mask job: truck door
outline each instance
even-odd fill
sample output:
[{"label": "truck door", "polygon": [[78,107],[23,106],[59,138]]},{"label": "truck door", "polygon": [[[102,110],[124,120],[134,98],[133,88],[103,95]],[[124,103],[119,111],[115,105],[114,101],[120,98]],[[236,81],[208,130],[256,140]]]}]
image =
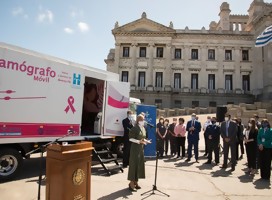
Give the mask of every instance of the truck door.
[{"label": "truck door", "polygon": [[129,106],[129,100],[130,84],[126,82],[108,81],[106,83],[104,111],[102,132],[104,136],[123,136],[124,131],[123,128],[122,124],[122,120],[127,117],[127,113]]}]

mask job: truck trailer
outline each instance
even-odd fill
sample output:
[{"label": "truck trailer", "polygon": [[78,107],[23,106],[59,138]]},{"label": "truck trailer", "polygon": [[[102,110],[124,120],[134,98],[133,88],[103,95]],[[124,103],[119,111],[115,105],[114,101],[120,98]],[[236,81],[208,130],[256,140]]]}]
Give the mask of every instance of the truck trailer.
[{"label": "truck trailer", "polygon": [[116,136],[123,136],[122,119],[126,118],[126,113],[129,107],[129,96],[130,86],[128,82],[119,82],[119,75],[117,74],[58,58],[0,42],[0,179],[10,179],[15,177],[22,167],[23,160],[30,157],[26,154],[32,151],[40,146],[63,137],[59,142],[74,143],[78,141],[89,140],[93,141],[94,145],[103,141],[109,141]]}]

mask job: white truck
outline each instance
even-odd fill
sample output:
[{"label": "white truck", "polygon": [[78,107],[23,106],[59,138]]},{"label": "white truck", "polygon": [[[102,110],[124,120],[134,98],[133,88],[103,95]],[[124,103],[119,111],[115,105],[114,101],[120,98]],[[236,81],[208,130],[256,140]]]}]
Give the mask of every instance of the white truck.
[{"label": "white truck", "polygon": [[28,158],[27,153],[44,144],[64,136],[68,133],[73,133],[61,140],[70,143],[77,141],[85,140],[100,141],[123,135],[122,119],[126,118],[126,113],[129,107],[129,83],[119,82],[119,75],[65,60],[32,51],[4,43],[0,43],[0,179],[9,179],[14,177],[19,171],[22,166],[24,158]]}]

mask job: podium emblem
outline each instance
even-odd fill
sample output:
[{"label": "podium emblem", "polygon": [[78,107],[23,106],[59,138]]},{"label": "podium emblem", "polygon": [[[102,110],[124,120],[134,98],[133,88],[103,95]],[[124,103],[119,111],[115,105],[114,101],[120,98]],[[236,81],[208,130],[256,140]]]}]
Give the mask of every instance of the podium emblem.
[{"label": "podium emblem", "polygon": [[82,169],[78,169],[74,171],[73,176],[73,181],[74,185],[79,185],[83,183],[81,182],[83,182],[85,178],[85,174],[83,170]]}]

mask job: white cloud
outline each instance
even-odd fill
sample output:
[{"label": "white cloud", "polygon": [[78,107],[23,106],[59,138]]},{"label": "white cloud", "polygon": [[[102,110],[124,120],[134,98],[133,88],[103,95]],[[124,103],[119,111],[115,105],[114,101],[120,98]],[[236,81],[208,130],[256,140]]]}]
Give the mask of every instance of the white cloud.
[{"label": "white cloud", "polygon": [[24,11],[22,7],[16,7],[18,8],[14,8],[12,11],[12,14],[15,16],[22,14],[23,14]]},{"label": "white cloud", "polygon": [[53,21],[54,16],[52,11],[48,10],[44,10],[46,11],[41,11],[38,15],[38,21],[42,23],[48,21],[46,22],[52,23]]},{"label": "white cloud", "polygon": [[71,18],[73,18],[74,19],[80,17],[78,18],[84,17],[84,11],[76,8],[70,8],[72,9],[70,13]]},{"label": "white cloud", "polygon": [[64,31],[69,34],[73,34],[74,32],[74,30],[70,28],[66,27],[65,29],[64,27]]},{"label": "white cloud", "polygon": [[21,7],[16,7],[18,8],[14,8],[12,11],[12,15],[15,16],[21,16],[25,19],[28,19],[28,15],[25,13],[23,8]]},{"label": "white cloud", "polygon": [[84,22],[79,22],[78,24],[78,28],[79,28],[81,32],[88,32],[89,28],[88,24]]}]

